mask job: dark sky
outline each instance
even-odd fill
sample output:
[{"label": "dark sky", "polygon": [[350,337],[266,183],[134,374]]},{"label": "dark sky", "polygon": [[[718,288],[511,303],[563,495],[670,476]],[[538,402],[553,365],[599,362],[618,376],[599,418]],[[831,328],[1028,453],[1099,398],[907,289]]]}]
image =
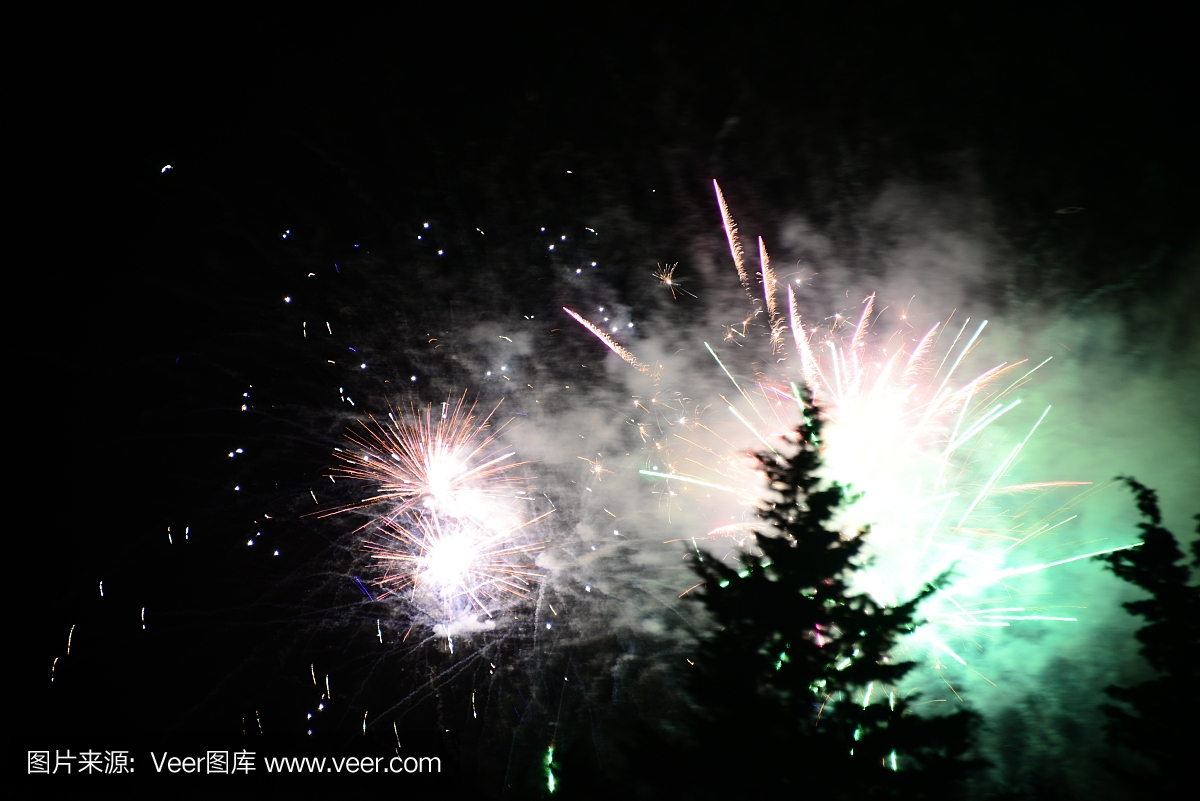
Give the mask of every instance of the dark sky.
[{"label": "dark sky", "polygon": [[[328,469],[344,411],[331,385],[379,402],[412,372],[429,383],[423,403],[459,390],[478,350],[432,354],[427,339],[470,322],[507,321],[579,301],[582,292],[547,276],[571,259],[614,265],[588,285],[641,316],[676,314],[645,294],[653,263],[694,261],[700,239],[721,244],[710,194],[713,177],[735,198],[742,227],[775,237],[796,214],[822,230],[856,278],[871,277],[881,241],[858,214],[892,182],[986,199],[1014,267],[976,283],[992,309],[1106,310],[1129,322],[1126,347],[1166,363],[1193,358],[1195,286],[1197,162],[1190,119],[1197,83],[1179,18],[1031,7],[985,15],[857,7],[836,10],[728,12],[698,18],[694,9],[517,17],[457,15],[356,20],[329,8],[307,19],[98,19],[29,30],[39,44],[15,69],[25,110],[12,123],[31,134],[11,157],[36,175],[20,206],[37,240],[11,296],[24,358],[38,365],[20,394],[33,409],[13,471],[37,489],[10,534],[33,564],[21,567],[20,688],[32,688],[24,726],[37,730],[237,730],[252,711],[267,708],[280,719],[310,703],[303,668],[323,659],[364,690],[329,728],[352,731],[366,699],[393,705],[442,654],[365,655],[377,618],[343,578],[362,563],[336,525],[302,517],[298,498]],[[340,347],[355,344],[378,371],[344,377],[323,366],[335,354],[301,350],[293,311],[311,328],[334,319]],[[574,232],[593,225],[606,236],[563,257],[547,257],[539,227]],[[287,564],[241,547],[258,526],[272,526],[263,541],[287,542]],[[414,700],[410,726],[434,726],[442,697]],[[173,538],[191,526],[190,552],[163,547],[169,526]],[[487,751],[507,724],[497,723],[471,747]],[[594,343],[574,336],[551,347],[595,352]],[[480,770],[506,765],[508,742]],[[254,414],[237,411],[253,383]],[[253,458],[229,460],[226,451],[243,445]]]}]

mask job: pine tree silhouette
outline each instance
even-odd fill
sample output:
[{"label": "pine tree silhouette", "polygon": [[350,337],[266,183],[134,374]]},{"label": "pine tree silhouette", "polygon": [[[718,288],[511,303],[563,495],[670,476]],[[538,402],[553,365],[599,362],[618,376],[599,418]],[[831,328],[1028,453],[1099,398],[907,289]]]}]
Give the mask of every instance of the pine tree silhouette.
[{"label": "pine tree silhouette", "polygon": [[579,730],[572,737],[560,726],[553,759],[558,785],[553,797],[568,799],[671,798],[734,800],[776,794],[784,798],[879,799],[957,798],[966,778],[985,762],[967,758],[975,716],[967,711],[935,719],[912,713],[913,696],[905,697],[894,687],[913,666],[890,655],[898,640],[917,626],[916,607],[933,589],[897,607],[886,607],[850,589],[850,578],[859,565],[866,529],[847,537],[832,526],[833,517],[848,500],[845,488],[820,479],[821,422],[816,408],[810,407],[789,441],[786,454],[762,454],[757,460],[775,498],[758,509],[763,532],[755,535],[759,553],[744,553],[737,568],[698,553],[690,558],[705,587],[687,595],[702,602],[711,624],[686,674],[691,700],[690,711],[677,710],[665,721],[647,712],[652,699],[640,698],[641,710],[624,703],[604,726],[608,757],[598,759],[592,732]]},{"label": "pine tree silhouette", "polygon": [[1200,718],[1200,597],[1200,587],[1189,583],[1193,570],[1200,570],[1200,539],[1193,541],[1191,569],[1183,561],[1184,556],[1173,534],[1163,527],[1156,493],[1129,476],[1120,477],[1135,494],[1137,505],[1145,520],[1140,525],[1143,543],[1140,547],[1099,557],[1117,576],[1148,591],[1151,597],[1123,604],[1130,613],[1145,618],[1146,624],[1136,635],[1141,644],[1140,653],[1159,675],[1131,688],[1109,687],[1106,692],[1122,706],[1107,704],[1101,707],[1108,717],[1108,732],[1110,740],[1150,759],[1157,767],[1160,790],[1173,790],[1182,798],[1185,787],[1195,785],[1194,738],[1181,733],[1194,727]]},{"label": "pine tree silhouette", "polygon": [[788,442],[787,455],[758,454],[758,461],[774,497],[758,509],[764,529],[755,535],[759,553],[744,553],[737,568],[698,554],[694,566],[705,587],[696,593],[712,618],[715,631],[703,642],[694,667],[692,690],[703,721],[697,740],[698,751],[720,769],[704,772],[709,797],[756,797],[768,790],[836,798],[953,798],[968,774],[983,762],[966,758],[974,716],[966,711],[937,719],[916,715],[896,685],[914,665],[891,656],[897,641],[917,625],[916,609],[933,588],[896,607],[887,607],[849,588],[852,572],[860,566],[866,529],[846,535],[830,525],[839,508],[852,501],[844,487],[820,479],[822,422],[812,406]]}]

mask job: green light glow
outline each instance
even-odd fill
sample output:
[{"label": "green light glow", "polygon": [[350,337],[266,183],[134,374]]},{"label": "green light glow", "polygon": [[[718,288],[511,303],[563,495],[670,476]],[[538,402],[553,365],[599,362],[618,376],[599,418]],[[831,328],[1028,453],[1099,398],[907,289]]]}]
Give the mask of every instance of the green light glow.
[{"label": "green light glow", "polygon": [[1022,568],[1014,568],[1001,571],[997,577],[1002,578],[1026,574],[1072,562],[1090,558],[1096,556],[1130,549],[1141,546],[1142,542],[1097,551],[1052,562],[1034,565]]},{"label": "green light glow", "polygon": [[688,483],[694,484],[732,493],[737,493],[734,489],[728,487],[707,482],[701,480],[678,474],[671,474],[641,469],[640,474],[652,477],[676,480]]}]

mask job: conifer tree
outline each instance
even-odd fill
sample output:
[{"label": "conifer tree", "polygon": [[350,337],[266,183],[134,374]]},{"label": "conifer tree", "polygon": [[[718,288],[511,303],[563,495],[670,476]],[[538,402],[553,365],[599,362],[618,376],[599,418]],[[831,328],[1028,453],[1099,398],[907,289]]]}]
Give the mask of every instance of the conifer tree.
[{"label": "conifer tree", "polygon": [[1181,798],[1185,787],[1195,784],[1193,762],[1194,738],[1181,734],[1195,726],[1200,714],[1200,586],[1191,583],[1192,572],[1200,569],[1200,538],[1192,542],[1191,569],[1183,560],[1184,556],[1173,534],[1163,526],[1156,492],[1129,477],[1120,477],[1133,491],[1144,520],[1140,525],[1143,544],[1139,547],[1098,557],[1119,577],[1146,590],[1151,597],[1125,603],[1124,608],[1147,621],[1136,635],[1141,644],[1140,653],[1158,675],[1133,687],[1109,687],[1106,692],[1121,705],[1106,704],[1102,708],[1108,718],[1108,732],[1110,740],[1150,759],[1156,765],[1158,789],[1177,792]]},{"label": "conifer tree", "polygon": [[853,572],[862,566],[861,554],[869,529],[844,534],[831,524],[839,508],[852,501],[843,486],[820,478],[822,421],[811,405],[782,454],[758,454],[758,461],[773,496],[757,510],[763,529],[755,535],[758,553],[745,552],[735,568],[709,556],[697,555],[694,567],[705,586],[697,594],[712,618],[714,632],[703,641],[693,670],[692,693],[703,721],[695,749],[721,768],[703,772],[709,797],[759,797],[767,790],[835,798],[894,797],[953,797],[968,773],[980,763],[966,758],[974,715],[966,711],[936,719],[912,713],[913,698],[897,691],[897,685],[914,664],[893,658],[894,645],[917,625],[917,607],[933,588],[898,606],[888,608],[849,587]]}]

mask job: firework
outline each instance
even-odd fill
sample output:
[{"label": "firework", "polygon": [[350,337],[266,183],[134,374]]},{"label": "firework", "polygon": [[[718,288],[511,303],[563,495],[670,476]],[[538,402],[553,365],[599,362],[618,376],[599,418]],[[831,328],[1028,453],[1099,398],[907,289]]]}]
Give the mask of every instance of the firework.
[{"label": "firework", "polygon": [[755,303],[755,296],[744,263],[744,251],[739,238],[737,226],[729,210],[722,192],[715,178],[713,184],[721,213],[724,227],[730,249],[731,255],[741,283],[751,301]]},{"label": "firework", "polygon": [[758,243],[760,259],[761,279],[770,327],[770,338],[772,353],[779,353],[782,349],[784,337],[783,332],[783,323],[778,310],[776,295],[777,291],[777,283],[762,237],[758,237]]},{"label": "firework", "polygon": [[[738,393],[722,398],[733,434],[697,424],[654,442],[652,463],[641,474],[681,486],[665,498],[727,492],[748,512],[758,497],[759,473],[749,451],[770,452],[804,407],[800,386],[806,386],[826,419],[823,454],[828,476],[850,484],[859,499],[839,522],[849,536],[869,523],[864,565],[853,577],[854,588],[889,606],[902,603],[933,583],[941,584],[921,609],[926,619],[909,644],[923,649],[938,668],[943,654],[966,666],[955,645],[978,646],[985,633],[1023,621],[1076,621],[1039,602],[1012,603],[1021,592],[1012,579],[1138,543],[1045,561],[1047,535],[1074,520],[1070,499],[1049,515],[1035,514],[1036,501],[1050,491],[1089,484],[1071,481],[1006,482],[1026,445],[1050,412],[1049,406],[1014,436],[1006,429],[1022,405],[1015,393],[1048,361],[1001,363],[965,380],[958,375],[964,361],[978,344],[988,322],[932,325],[922,336],[905,321],[888,339],[876,335],[875,295],[868,296],[853,315],[838,315],[806,328],[800,317],[793,288],[789,286],[787,321],[777,307],[778,286],[763,241],[759,238],[761,300],[749,293],[755,309],[739,328],[727,325],[727,339],[746,336],[748,322],[765,306],[769,352],[779,356],[789,327],[799,365],[794,368],[780,357],[772,376],[752,368],[753,383],[741,381],[707,341],[704,345]],[[750,292],[738,231],[717,182],[713,185],[738,278]],[[707,538],[732,540],[738,547],[752,546],[755,523],[734,521],[710,529]],[[986,440],[1014,439],[993,452]]]},{"label": "firework", "polygon": [[438,412],[431,403],[423,411],[411,406],[409,413],[390,411],[386,424],[371,416],[346,432],[349,448],[334,451],[339,464],[332,472],[334,478],[347,478],[366,484],[373,494],[358,501],[321,512],[323,517],[355,509],[383,506],[383,517],[393,521],[420,506],[455,519],[485,519],[495,513],[495,501],[509,498],[522,480],[517,471],[527,463],[513,461],[515,453],[501,447],[498,438],[508,423],[493,427],[492,420],[499,409],[499,404],[481,419],[476,417],[476,404],[466,405],[466,395],[441,404]]},{"label": "firework", "polygon": [[513,600],[527,598],[540,576],[533,561],[533,554],[540,543],[530,543],[516,538],[519,532],[550,514],[504,528],[490,527],[477,520],[449,519],[440,513],[421,510],[399,521],[384,519],[381,524],[382,538],[367,543],[367,549],[386,572],[375,583],[386,590],[380,597],[407,592],[408,598],[427,610],[439,610],[441,619],[449,619],[464,611],[484,614],[491,618],[495,610]]},{"label": "firework", "polygon": [[648,372],[648,366],[638,361],[634,355],[619,344],[598,327],[567,307],[562,307],[564,311],[604,343],[607,347],[640,372]]},{"label": "firework", "polygon": [[465,392],[459,399],[402,412],[390,411],[386,423],[371,417],[346,432],[349,447],[334,451],[339,464],[330,475],[367,485],[371,494],[360,500],[321,512],[323,517],[358,510],[371,515],[359,530],[370,529],[374,537],[365,541],[366,550],[383,571],[372,583],[383,589],[380,598],[396,595],[441,624],[469,615],[492,616],[497,609],[514,600],[527,597],[539,577],[532,559],[542,544],[530,539],[528,529],[550,513],[528,519],[520,507],[529,497],[518,470],[527,463],[514,460],[515,454],[497,441],[507,423],[493,425],[499,406],[478,418],[475,403],[467,404]]},{"label": "firework", "polygon": [[666,265],[666,266],[659,264],[657,270],[652,273],[653,277],[659,280],[662,285],[666,287],[671,293],[673,299],[678,299],[678,293],[682,293],[694,298],[697,296],[682,287],[679,283],[674,274],[679,264]]}]

